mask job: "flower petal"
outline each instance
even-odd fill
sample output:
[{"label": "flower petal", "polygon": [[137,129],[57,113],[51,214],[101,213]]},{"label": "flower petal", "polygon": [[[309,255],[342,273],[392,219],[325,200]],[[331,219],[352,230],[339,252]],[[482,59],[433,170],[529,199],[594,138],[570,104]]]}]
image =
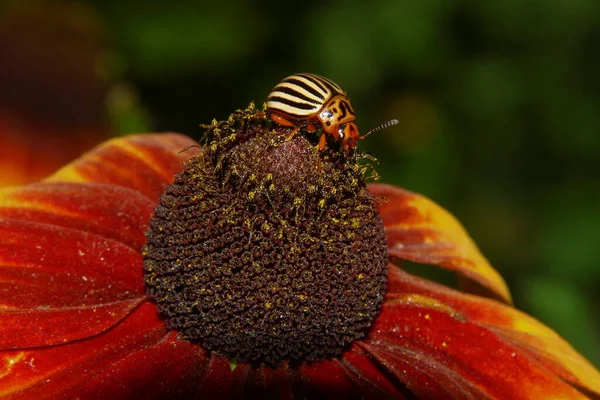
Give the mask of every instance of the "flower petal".
[{"label": "flower petal", "polygon": [[46,346],[56,344],[64,344],[76,340],[93,336],[110,328],[123,318],[145,299],[141,296],[140,298],[96,306],[50,309],[40,308],[17,311],[6,311],[0,310],[0,349],[5,349]]},{"label": "flower petal", "polygon": [[166,185],[171,182],[175,174],[181,170],[181,163],[198,153],[198,148],[189,146],[197,146],[196,142],[181,134],[171,133],[169,134],[152,134],[134,135],[111,140],[99,146],[72,163],[63,168],[46,180],[53,182],[88,182],[105,183],[132,189],[140,192],[157,202]]},{"label": "flower petal", "polygon": [[284,364],[276,369],[272,369],[262,365],[259,370],[257,376],[258,377],[257,381],[261,382],[261,387],[265,388],[265,396],[262,398],[274,398],[284,400],[292,400],[294,396],[291,385],[291,382],[289,374],[289,369],[287,364]]},{"label": "flower petal", "polygon": [[293,382],[294,392],[297,398],[304,398],[341,399],[360,398],[354,385],[347,375],[344,368],[340,363],[326,360],[318,363],[310,364],[303,364],[290,372]]},{"label": "flower petal", "polygon": [[566,381],[572,384],[596,393],[600,396],[600,373],[584,358],[571,347],[568,343],[552,330],[528,315],[513,308],[495,301],[459,292],[438,284],[411,275],[394,266],[390,266],[388,278],[388,292],[400,294],[405,293],[419,294],[433,298],[448,306],[469,320],[475,322],[492,329],[505,339],[515,344],[528,352],[545,366]]},{"label": "flower petal", "polygon": [[479,251],[462,226],[451,214],[430,200],[420,195],[390,185],[380,184],[370,184],[369,189],[374,195],[383,197],[387,200],[380,205],[379,210],[385,225],[388,242],[388,252],[390,256],[426,264],[431,264],[455,271],[461,275],[474,281],[481,285],[499,298],[507,302],[511,301],[510,293],[503,279]]},{"label": "flower petal", "polygon": [[235,386],[232,377],[230,361],[213,353],[210,360],[205,377],[199,385],[199,387],[197,399],[201,400],[220,399],[227,399],[232,398],[232,392],[240,388]]},{"label": "flower petal", "polygon": [[[369,352],[376,360],[382,352],[394,354],[418,354],[422,361],[414,365],[424,373],[440,382],[452,381],[455,386],[446,386],[446,391],[457,390],[452,396],[462,398],[466,395],[463,391],[463,379],[471,383],[474,389],[486,396],[497,398],[524,399],[548,399],[553,398],[576,399],[585,399],[583,395],[562,380],[528,354],[490,330],[460,317],[458,313],[447,313],[447,306],[441,303],[437,307],[435,299],[409,295],[387,300],[382,307],[382,311],[372,327],[370,337],[364,342],[369,346],[373,346],[377,351]],[[420,383],[413,380],[409,385],[417,385],[426,393],[425,397],[433,397],[439,390],[439,386],[429,393],[425,382]],[[379,358],[381,366],[390,365],[385,358]],[[452,371],[461,377],[459,381],[447,372]],[[391,370],[397,377],[402,376],[398,372]]]},{"label": "flower petal", "polygon": [[450,368],[431,363],[428,359],[417,352],[402,348],[388,346],[380,344],[371,344],[364,342],[359,342],[359,346],[365,350],[370,356],[374,358],[399,380],[405,383],[408,389],[420,399],[450,400],[456,398],[456,393],[461,393],[461,398],[471,398],[475,399],[485,397],[485,395],[464,378]]},{"label": "flower petal", "polygon": [[119,242],[91,233],[41,223],[8,219],[0,219],[0,308],[15,309],[77,307],[88,305],[97,305],[141,297],[145,293],[141,254]]},{"label": "flower petal", "polygon": [[56,346],[0,352],[0,396],[10,396],[15,399],[41,399],[74,398],[78,397],[80,389],[97,374],[134,352],[153,346],[166,335],[164,323],[159,317],[154,305],[146,303],[139,307],[122,322],[112,329],[100,335],[63,346]]},{"label": "flower petal", "polygon": [[[108,329],[125,317],[145,296],[140,250],[145,240],[144,231],[157,200],[149,198],[148,186],[127,187],[103,183],[85,182],[60,182],[61,171],[48,182],[0,190],[0,309],[1,333],[0,348],[32,347],[66,343],[95,335]],[[163,187],[170,171],[181,169],[180,145],[194,142],[179,135],[145,135],[111,141],[67,167],[62,172],[76,171],[79,165],[84,170],[102,174],[102,168],[90,169],[90,162],[102,162],[102,156],[115,157],[111,149],[128,149],[141,169],[142,154],[148,162],[144,176],[154,183],[154,188]],[[101,178],[109,182],[119,178],[105,173]],[[141,187],[146,193],[135,191]],[[119,170],[108,168],[115,174]]]},{"label": "flower petal", "polygon": [[138,251],[145,242],[145,233],[149,219],[156,204],[141,193],[121,187],[103,184],[87,183],[39,183],[20,187],[0,190],[0,219],[11,219],[43,223],[97,234],[120,242]]},{"label": "flower petal", "polygon": [[345,353],[341,361],[337,361],[343,368],[347,375],[353,382],[356,386],[361,394],[361,398],[368,399],[373,399],[390,398],[401,399],[405,397],[398,391],[396,387],[368,356],[362,353],[359,348],[355,348]]},{"label": "flower petal", "polygon": [[182,340],[178,340],[176,332],[172,331],[162,340],[155,345],[149,346],[131,354],[110,366],[92,379],[79,391],[78,395],[83,398],[96,399],[109,399],[113,400],[138,398],[139,399],[163,399],[167,398],[186,399],[195,399],[198,391],[198,383],[204,378],[210,357],[201,346]]},{"label": "flower petal", "polygon": [[262,364],[256,367],[245,363],[237,366],[233,372],[233,377],[237,390],[233,395],[234,398],[256,399],[285,399],[290,400],[294,398],[289,377],[287,363],[275,369],[267,367]]}]

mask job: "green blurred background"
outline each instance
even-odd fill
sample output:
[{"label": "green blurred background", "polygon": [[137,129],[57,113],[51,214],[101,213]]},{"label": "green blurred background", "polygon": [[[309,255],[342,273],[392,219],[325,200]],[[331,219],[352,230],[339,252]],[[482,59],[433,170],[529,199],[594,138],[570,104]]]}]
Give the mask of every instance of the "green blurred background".
[{"label": "green blurred background", "polygon": [[[79,35],[91,35],[99,50],[92,55],[95,75],[103,84],[103,114],[112,133],[173,130],[200,137],[199,124],[226,118],[230,112],[254,100],[260,107],[272,87],[282,78],[297,71],[323,74],[341,85],[350,94],[362,132],[390,118],[399,118],[400,125],[375,134],[359,146],[379,158],[382,180],[427,195],[454,213],[465,225],[486,256],[508,281],[517,306],[551,326],[600,367],[600,162],[600,2],[596,0],[486,0],[439,0],[359,2],[337,1],[305,1],[286,6],[276,1],[250,3],[244,0],[213,2],[195,1],[161,2],[105,0],[6,2],[5,16],[35,4],[37,21],[61,19],[50,31],[60,40],[68,41]],[[61,63],[64,57],[49,57],[47,63]],[[31,23],[23,29],[38,29]]]}]

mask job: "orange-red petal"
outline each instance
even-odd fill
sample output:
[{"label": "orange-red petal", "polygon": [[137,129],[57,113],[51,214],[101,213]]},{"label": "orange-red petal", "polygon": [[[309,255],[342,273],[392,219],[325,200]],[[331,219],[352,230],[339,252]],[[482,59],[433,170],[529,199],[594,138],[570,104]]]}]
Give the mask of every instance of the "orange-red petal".
[{"label": "orange-red petal", "polygon": [[145,293],[143,278],[142,259],[140,252],[129,247],[120,242],[95,234],[48,224],[20,220],[4,219],[0,221],[0,308],[13,309],[76,307],[88,305],[96,305],[140,297]]},{"label": "orange-red petal", "polygon": [[139,192],[145,195],[153,201],[157,202],[166,185],[171,182],[175,174],[181,170],[181,163],[197,153],[198,149],[194,147],[197,143],[184,135],[172,133],[154,134],[134,135],[111,140],[96,148],[62,169],[46,180],[50,182],[94,182],[114,185],[131,189]]},{"label": "orange-red petal", "polygon": [[195,143],[187,137],[177,134],[131,136],[109,141],[63,169],[43,183],[0,191],[0,308],[24,310],[34,308],[69,308],[109,303],[144,296],[143,274],[140,253],[148,220],[161,192],[181,167],[181,162],[192,154],[195,149],[190,149],[185,156],[180,151]]},{"label": "orange-red petal", "polygon": [[[445,383],[445,391],[456,398],[464,398],[469,391],[477,398],[544,399],[582,399],[587,398],[566,383],[526,352],[485,327],[447,312],[443,303],[438,307],[433,306],[437,301],[420,296],[409,296],[387,300],[367,339],[365,350],[384,367],[389,364],[389,357],[381,357],[381,354],[400,354],[429,379]],[[434,398],[441,391],[439,386],[429,389],[425,382],[417,382],[418,376],[411,376],[410,384],[419,387],[424,398]],[[471,388],[465,386],[464,381],[470,382]],[[456,379],[454,373],[461,378]]]},{"label": "orange-red petal", "polygon": [[20,187],[0,189],[0,219],[20,220],[41,223],[95,234],[121,243],[137,251],[143,246],[148,222],[156,203],[137,191],[112,185],[89,183],[53,182],[32,184]]},{"label": "orange-red petal", "polygon": [[369,354],[386,370],[401,382],[415,395],[420,399],[445,400],[455,399],[458,392],[462,398],[469,398],[476,399],[482,397],[482,393],[465,378],[451,368],[438,364],[432,365],[429,359],[416,351],[405,348],[395,348],[391,349],[384,345],[360,342],[359,346]]},{"label": "orange-red petal", "polygon": [[388,243],[388,253],[390,257],[404,259],[426,264],[433,264],[456,272],[462,276],[475,281],[499,298],[507,302],[511,301],[510,293],[506,284],[502,278],[481,253],[461,225],[452,215],[435,203],[423,196],[390,185],[380,184],[371,184],[368,189],[375,195],[385,199],[380,205],[379,210],[384,222]]},{"label": "orange-red petal", "polygon": [[[156,345],[166,334],[164,323],[159,317],[154,306],[148,302],[139,307],[114,328],[102,334],[64,346],[20,349],[0,352],[0,397],[9,396],[13,399],[41,399],[78,398],[82,387],[87,384],[90,378],[122,360],[131,354]],[[141,361],[136,367],[140,369],[148,368],[148,364]],[[159,359],[166,363],[166,359]]]},{"label": "orange-red petal", "polygon": [[0,220],[0,307],[11,309],[74,307],[108,303],[142,296],[145,291],[141,266],[142,258],[140,253],[121,243],[95,234],[41,223],[15,220]]},{"label": "orange-red petal", "polygon": [[264,365],[254,366],[244,363],[236,367],[232,374],[232,378],[236,383],[232,394],[233,398],[259,399],[272,399],[291,400],[295,398],[292,389],[287,364],[284,364],[277,368],[271,368]]},{"label": "orange-red petal", "polygon": [[145,299],[141,296],[140,298],[99,305],[77,307],[55,308],[34,308],[23,310],[0,310],[0,349],[8,349],[47,346],[57,344],[64,344],[95,335],[112,327],[125,317]]},{"label": "orange-red petal", "polygon": [[407,293],[434,298],[470,321],[475,322],[490,329],[506,340],[524,350],[559,377],[577,387],[581,387],[600,395],[600,373],[584,358],[571,347],[568,343],[552,330],[530,316],[511,307],[493,300],[463,293],[429,281],[411,275],[394,266],[390,266],[389,270],[388,291],[388,297],[392,298],[396,296],[404,297]]},{"label": "orange-red petal", "polygon": [[240,389],[236,382],[233,381],[231,370],[231,366],[229,360],[216,354],[212,354],[208,364],[207,371],[203,379],[198,382],[198,395],[197,399],[202,400],[207,400],[220,398],[223,399],[231,399],[234,391],[239,391]]},{"label": "orange-red petal", "polygon": [[350,380],[352,381],[364,399],[399,398],[404,397],[397,387],[380,368],[378,368],[376,363],[359,349],[355,347],[352,350],[345,353],[340,361],[334,361],[340,364]]},{"label": "orange-red petal", "polygon": [[326,360],[315,364],[305,364],[301,365],[290,373],[294,383],[294,393],[300,398],[349,398],[358,398],[355,387],[345,372],[343,366],[338,362]]},{"label": "orange-red petal", "polygon": [[207,369],[209,357],[203,348],[187,341],[178,340],[176,332],[170,332],[161,340],[155,344],[131,353],[93,377],[78,393],[79,397],[85,399],[109,399],[113,400],[140,399],[195,399],[198,391],[198,384],[204,377]]},{"label": "orange-red petal", "polygon": [[[200,372],[189,365],[201,366],[209,361],[200,347],[171,338],[161,341],[167,330],[153,305],[145,302],[141,249],[148,220],[161,192],[182,167],[182,161],[195,153],[194,148],[183,155],[178,152],[196,143],[180,134],[143,135],[113,140],[88,153],[44,182],[19,188],[7,188],[0,191],[0,345],[4,350],[0,355],[0,394],[21,398],[51,398],[81,395],[82,386],[87,383],[87,393],[104,395],[104,383],[131,368],[140,374],[130,382],[130,388],[148,377],[172,374],[172,382],[192,383]],[[173,392],[169,381],[146,381],[145,387],[161,382],[152,393]],[[177,367],[165,356],[167,352],[177,359]],[[115,394],[126,393],[129,389],[121,387]],[[95,374],[103,374],[100,380],[90,380]]]}]

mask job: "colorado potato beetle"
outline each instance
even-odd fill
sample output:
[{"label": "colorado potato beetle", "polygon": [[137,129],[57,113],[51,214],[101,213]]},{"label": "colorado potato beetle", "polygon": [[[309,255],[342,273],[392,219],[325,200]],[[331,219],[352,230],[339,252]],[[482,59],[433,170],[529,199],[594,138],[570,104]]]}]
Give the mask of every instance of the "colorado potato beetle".
[{"label": "colorado potato beetle", "polygon": [[322,128],[323,132],[318,145],[320,151],[326,147],[326,135],[330,135],[335,141],[340,142],[343,150],[348,151],[355,148],[358,140],[362,139],[355,122],[355,114],[348,97],[338,85],[324,77],[308,73],[298,73],[284,79],[274,87],[267,100],[267,112],[274,121],[283,126],[296,127],[292,134],[303,128],[310,133],[315,133]]}]

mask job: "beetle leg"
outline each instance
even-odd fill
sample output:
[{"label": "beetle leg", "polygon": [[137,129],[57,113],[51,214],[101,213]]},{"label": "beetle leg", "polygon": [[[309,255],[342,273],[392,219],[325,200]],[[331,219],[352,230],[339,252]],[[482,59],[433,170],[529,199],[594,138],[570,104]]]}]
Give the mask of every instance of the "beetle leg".
[{"label": "beetle leg", "polygon": [[274,113],[271,113],[271,119],[280,125],[288,127],[292,127],[297,125],[293,122],[286,119],[278,114]]},{"label": "beetle leg", "polygon": [[284,141],[286,142],[292,140],[296,135],[299,132],[300,128],[301,127],[295,127],[286,137]]},{"label": "beetle leg", "polygon": [[326,140],[326,132],[323,132],[321,136],[319,141],[318,146],[319,151],[322,151],[326,146],[327,145]]},{"label": "beetle leg", "polygon": [[313,123],[311,122],[307,124],[305,130],[310,133],[315,133],[320,129]]},{"label": "beetle leg", "polygon": [[[326,141],[326,132],[323,132],[319,140],[317,147],[319,151],[319,153],[324,149],[325,149],[327,144]],[[317,170],[320,174],[322,171],[322,163],[320,154],[318,154],[317,157]]]},{"label": "beetle leg", "polygon": [[286,142],[292,140],[299,131],[301,127],[296,125],[297,124],[293,122],[286,119],[280,115],[275,113],[270,114],[271,118],[271,119],[281,126],[290,127],[294,127],[294,129],[289,132],[286,136],[284,140],[284,142]]},{"label": "beetle leg", "polygon": [[294,129],[285,137],[284,141],[286,142],[292,140],[299,131],[301,127],[296,125],[297,124],[293,122],[286,119],[280,115],[275,113],[272,113],[270,118],[278,124],[287,127],[294,127]]}]

